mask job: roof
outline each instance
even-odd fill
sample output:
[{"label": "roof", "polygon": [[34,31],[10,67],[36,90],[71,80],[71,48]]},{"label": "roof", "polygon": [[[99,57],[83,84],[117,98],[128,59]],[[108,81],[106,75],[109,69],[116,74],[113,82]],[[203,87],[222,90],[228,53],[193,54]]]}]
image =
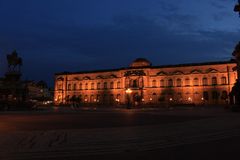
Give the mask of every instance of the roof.
[{"label": "roof", "polygon": [[[157,68],[169,68],[180,67],[197,66],[212,65],[229,64],[235,64],[237,63],[233,60],[229,60],[227,61],[220,61],[210,62],[194,63],[178,64],[170,65],[166,65],[152,66],[142,67],[141,69],[154,68],[154,69]],[[96,70],[86,71],[72,72],[68,72],[64,71],[66,72],[55,73],[55,75],[62,75],[79,74],[93,73],[110,72],[123,70],[125,70],[134,69],[131,67],[127,67],[125,68],[110,69]],[[138,66],[137,70],[138,69],[140,69]]]}]

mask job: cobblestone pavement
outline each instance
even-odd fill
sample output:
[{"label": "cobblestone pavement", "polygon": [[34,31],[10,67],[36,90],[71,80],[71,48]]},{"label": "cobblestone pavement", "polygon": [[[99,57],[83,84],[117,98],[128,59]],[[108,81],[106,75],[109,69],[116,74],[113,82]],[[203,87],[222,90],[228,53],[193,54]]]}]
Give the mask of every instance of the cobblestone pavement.
[{"label": "cobblestone pavement", "polygon": [[129,152],[140,152],[156,150],[171,147],[205,142],[224,139],[240,135],[240,118],[239,114],[219,114],[219,116],[188,121],[163,124],[138,126],[100,128],[82,129],[45,130],[31,131],[22,131],[0,132],[0,159],[45,159],[67,157],[70,159],[74,157],[94,155],[115,154],[119,154]]}]

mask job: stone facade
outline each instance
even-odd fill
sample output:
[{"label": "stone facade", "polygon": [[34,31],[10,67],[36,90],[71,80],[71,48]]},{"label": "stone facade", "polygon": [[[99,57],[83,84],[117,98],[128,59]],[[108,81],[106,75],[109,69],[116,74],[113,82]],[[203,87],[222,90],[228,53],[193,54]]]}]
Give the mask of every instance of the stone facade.
[{"label": "stone facade", "polygon": [[69,72],[55,74],[55,81],[54,100],[55,104],[62,104],[71,103],[71,100],[77,99],[79,103],[101,105],[99,104],[107,105],[130,104],[135,106],[145,104],[159,105],[170,104],[194,104],[198,105],[203,104],[225,104],[229,103],[229,94],[237,78],[237,72],[232,70],[236,65],[234,61],[214,62],[189,64],[154,66],[147,60],[142,58],[138,58],[127,68],[86,72],[69,73]]}]

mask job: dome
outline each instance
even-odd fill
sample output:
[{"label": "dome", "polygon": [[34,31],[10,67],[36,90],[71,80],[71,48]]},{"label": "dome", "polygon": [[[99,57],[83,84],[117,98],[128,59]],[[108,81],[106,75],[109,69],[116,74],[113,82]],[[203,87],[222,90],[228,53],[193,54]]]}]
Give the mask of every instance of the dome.
[{"label": "dome", "polygon": [[131,67],[148,67],[152,65],[151,62],[144,58],[138,58],[132,62],[130,66]]}]

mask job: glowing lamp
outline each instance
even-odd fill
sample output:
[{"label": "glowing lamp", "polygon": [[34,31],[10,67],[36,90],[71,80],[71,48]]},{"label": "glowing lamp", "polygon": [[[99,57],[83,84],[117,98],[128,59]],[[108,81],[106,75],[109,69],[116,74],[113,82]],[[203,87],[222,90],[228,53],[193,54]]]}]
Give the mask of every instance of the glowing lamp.
[{"label": "glowing lamp", "polygon": [[128,88],[126,91],[127,94],[131,94],[132,92],[132,90]]}]

